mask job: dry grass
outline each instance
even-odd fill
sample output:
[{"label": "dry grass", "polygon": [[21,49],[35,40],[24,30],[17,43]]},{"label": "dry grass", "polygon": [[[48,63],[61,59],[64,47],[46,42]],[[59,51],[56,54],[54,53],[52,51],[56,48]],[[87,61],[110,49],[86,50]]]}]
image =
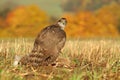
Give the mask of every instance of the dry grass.
[{"label": "dry grass", "polygon": [[50,66],[42,66],[36,69],[37,68],[27,68],[23,66],[13,67],[12,65],[14,60],[14,56],[17,54],[18,55],[23,55],[30,52],[32,48],[33,42],[33,40],[29,39],[16,39],[14,40],[0,40],[0,80],[120,80],[120,40],[114,40],[110,39],[98,40],[93,39],[87,40],[68,40],[62,52],[63,52],[58,59],[56,63],[57,64],[56,67]]}]

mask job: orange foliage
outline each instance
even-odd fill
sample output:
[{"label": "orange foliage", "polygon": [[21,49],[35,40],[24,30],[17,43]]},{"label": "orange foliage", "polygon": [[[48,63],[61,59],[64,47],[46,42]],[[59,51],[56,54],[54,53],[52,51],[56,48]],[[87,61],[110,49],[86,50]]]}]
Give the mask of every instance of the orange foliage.
[{"label": "orange foliage", "polygon": [[120,5],[115,3],[112,4],[107,6],[104,6],[98,10],[97,11],[96,13],[99,18],[99,20],[100,18],[102,22],[105,22],[105,24],[110,24],[110,23],[114,25],[117,25],[117,20],[120,19]]},{"label": "orange foliage", "polygon": [[40,30],[42,28],[47,24],[48,24],[49,17],[47,16],[45,12],[40,9],[39,8],[39,7],[35,5],[30,5],[32,6],[24,6],[18,7],[8,14],[7,18],[6,19],[7,24],[9,24],[10,28],[9,28],[14,35],[17,36],[33,36],[37,34]]},{"label": "orange foliage", "polygon": [[6,28],[7,25],[5,21],[3,21],[5,20],[0,17],[0,28]]},{"label": "orange foliage", "polygon": [[[99,15],[99,18],[97,14],[97,17],[94,13],[86,11],[87,12],[79,12],[75,14],[71,14],[67,13],[64,15],[62,15],[68,19],[68,26],[66,27],[66,31],[68,35],[68,36],[73,37],[73,36],[76,37],[94,37],[99,36],[97,37],[106,36],[112,36],[110,37],[114,36],[118,36],[118,32],[115,25],[114,24],[110,24],[113,22],[111,21],[113,20],[109,19],[105,20],[105,19],[102,20],[103,17],[100,17]],[[109,24],[105,24],[107,21]],[[110,22],[108,21],[110,20]]]},{"label": "orange foliage", "polygon": [[26,6],[18,7],[10,13],[8,15],[6,21],[7,23],[13,26],[14,25],[15,26],[24,24],[22,25],[31,25],[29,24],[33,25],[31,24],[35,25],[34,24],[46,22],[48,19],[48,15],[47,17],[46,13],[41,10],[35,5],[30,5],[32,6]]},{"label": "orange foliage", "polygon": [[27,16],[27,14],[25,10],[25,7],[21,6],[19,7],[18,7],[7,15],[6,22],[11,25],[15,25],[15,26],[19,24],[23,21],[24,21],[24,20]]}]

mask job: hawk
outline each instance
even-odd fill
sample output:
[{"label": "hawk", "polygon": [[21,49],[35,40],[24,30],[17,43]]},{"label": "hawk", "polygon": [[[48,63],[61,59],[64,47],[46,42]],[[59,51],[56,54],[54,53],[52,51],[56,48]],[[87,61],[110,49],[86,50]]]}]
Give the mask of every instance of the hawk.
[{"label": "hawk", "polygon": [[66,34],[64,30],[65,26],[66,26],[67,22],[66,18],[62,18],[58,20],[55,24],[48,26],[41,30],[41,31],[36,38],[34,42],[34,46],[33,49],[30,54],[27,55],[22,57],[19,61],[19,63],[24,64],[35,66],[48,65],[53,63],[57,58],[61,52],[61,50],[64,46],[66,41]]}]

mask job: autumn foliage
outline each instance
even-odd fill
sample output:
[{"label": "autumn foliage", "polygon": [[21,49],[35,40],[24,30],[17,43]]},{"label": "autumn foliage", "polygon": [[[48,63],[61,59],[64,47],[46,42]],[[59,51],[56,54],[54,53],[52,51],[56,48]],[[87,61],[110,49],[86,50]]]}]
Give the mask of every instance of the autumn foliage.
[{"label": "autumn foliage", "polygon": [[48,17],[44,11],[40,10],[37,6],[33,5],[31,6],[25,7],[21,6],[23,7],[17,7],[15,10],[8,14],[6,21],[9,22],[7,23],[11,25],[9,26],[14,26],[15,27],[19,25],[32,25],[36,24],[45,23],[48,19]]},{"label": "autumn foliage", "polygon": [[2,35],[6,36],[10,35],[11,36],[17,36],[15,37],[24,36],[34,36],[42,29],[40,28],[44,28],[42,27],[48,24],[48,22],[49,18],[45,12],[40,9],[35,5],[30,5],[32,6],[22,6],[18,7],[9,13],[8,14],[5,21],[8,26],[7,26],[6,30],[10,31],[10,33],[2,34],[1,37]]},{"label": "autumn foliage", "polygon": [[[63,15],[67,17],[69,23],[67,28],[66,29],[67,32],[69,36],[76,37],[92,37],[99,36],[97,37],[101,36],[99,37],[103,36],[101,37],[110,36],[118,36],[119,34],[119,33],[116,27],[116,23],[114,17],[108,14],[96,15],[94,13],[90,12],[79,12],[77,13],[73,15],[74,14],[69,14],[69,15],[67,14]],[[102,17],[102,15],[104,16],[106,17]]]},{"label": "autumn foliage", "polygon": [[[68,24],[65,30],[67,34],[68,37],[104,37],[118,37],[120,34],[120,23],[119,25],[120,17],[120,6],[117,4],[111,4],[113,5],[104,6],[101,8],[95,11],[78,11],[74,13],[70,13],[68,12],[64,13],[62,17],[66,17],[68,21]],[[36,36],[39,31],[46,26],[52,23],[49,22],[52,21],[52,18],[49,17],[52,17],[47,15],[50,13],[47,13],[39,8],[39,7],[35,5],[31,5],[29,6],[21,6],[17,7],[10,12],[8,14],[5,20],[4,21],[1,17],[0,20],[0,33],[1,31],[0,37],[20,37],[18,36],[29,37]]]}]

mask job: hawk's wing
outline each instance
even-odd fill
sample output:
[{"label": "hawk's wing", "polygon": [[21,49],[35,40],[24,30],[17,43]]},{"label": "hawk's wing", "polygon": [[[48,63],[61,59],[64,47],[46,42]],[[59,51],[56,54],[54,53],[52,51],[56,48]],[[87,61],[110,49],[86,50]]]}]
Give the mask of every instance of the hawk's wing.
[{"label": "hawk's wing", "polygon": [[39,46],[43,43],[43,39],[47,34],[45,33],[48,33],[49,29],[49,27],[47,27],[42,30],[41,31],[36,38],[34,43],[34,47],[32,51],[33,52],[37,52],[38,49],[42,47]]},{"label": "hawk's wing", "polygon": [[66,41],[66,37],[63,37],[58,43],[57,48],[59,51],[60,53],[61,51],[61,50],[64,46]]},{"label": "hawk's wing", "polygon": [[39,34],[35,40],[34,47],[34,49],[32,50],[36,51],[40,50],[38,51],[46,50],[46,49],[52,52],[54,52],[50,50],[53,50],[55,49],[56,46],[58,50],[57,49],[58,53],[63,47],[65,43],[66,39],[66,34],[63,30],[59,29],[61,28],[55,25],[50,25],[52,26],[49,26],[43,29]]}]

